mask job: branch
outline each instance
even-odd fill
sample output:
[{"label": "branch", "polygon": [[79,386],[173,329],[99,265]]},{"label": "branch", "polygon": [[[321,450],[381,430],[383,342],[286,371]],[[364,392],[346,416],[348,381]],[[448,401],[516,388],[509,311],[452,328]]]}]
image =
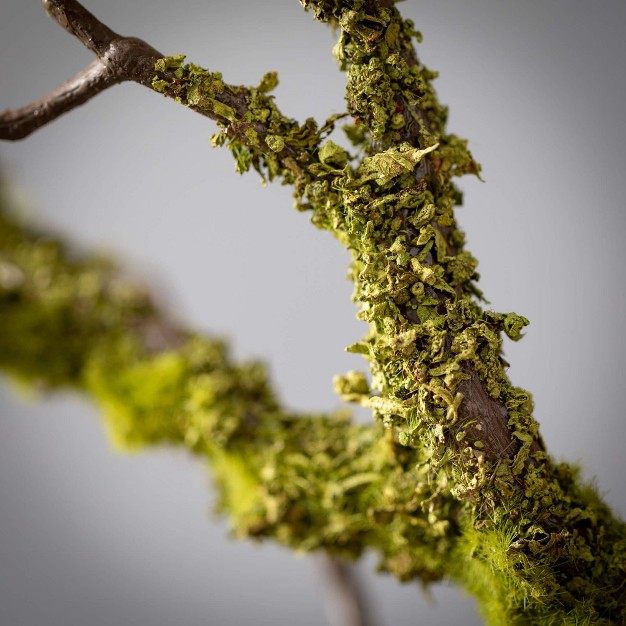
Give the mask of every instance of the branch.
[{"label": "branch", "polygon": [[69,33],[74,36],[85,46],[100,58],[105,57],[109,51],[111,44],[123,38],[101,22],[91,13],[75,0],[41,0],[44,8],[48,14],[52,18]]},{"label": "branch", "polygon": [[163,55],[141,40],[131,37],[122,37],[103,24],[75,0],[42,0],[47,11],[63,28],[76,37],[97,56],[96,60],[80,73],[38,101],[14,111],[9,110],[0,115],[0,139],[18,140],[26,137],[39,128],[84,103],[111,86],[126,81],[133,81],[149,87],[154,73],[154,64]]},{"label": "branch", "polygon": [[[583,596],[591,614],[626,616],[626,593],[623,589],[623,550],[599,546],[608,532],[618,542],[625,529],[596,498],[586,497],[571,468],[554,464],[544,449],[529,393],[511,384],[501,352],[503,333],[516,341],[528,320],[516,314],[483,311],[478,303],[476,260],[463,248],[464,234],[458,229],[452,209],[462,196],[451,180],[456,175],[480,172],[464,141],[445,131],[446,111],[439,103],[431,83],[435,75],[419,64],[412,41],[420,38],[411,21],[402,19],[393,0],[300,0],[319,19],[341,27],[340,39],[333,51],[348,76],[346,99],[355,122],[350,135],[365,155],[352,181],[344,177],[333,187],[341,192],[332,197],[311,198],[312,222],[329,226],[353,253],[354,299],[362,305],[358,317],[370,323],[369,335],[350,348],[372,362],[374,394],[362,378],[346,377],[342,382],[344,397],[373,408],[376,414],[404,445],[433,451],[436,467],[446,467],[456,497],[474,505],[472,564],[483,561],[498,570],[496,544],[508,543],[508,559],[520,547],[524,562],[508,561],[510,584],[499,590],[496,581],[473,591],[496,607],[503,621],[531,620],[563,603],[572,614],[589,610],[577,602]],[[528,583],[538,604],[529,612],[527,602]],[[604,574],[585,575],[591,560]]]},{"label": "branch", "polygon": [[[210,73],[194,65],[182,66],[184,56],[166,57],[141,39],[121,36],[100,21],[76,0],[42,0],[45,9],[63,28],[96,54],[97,58],[88,68],[60,87],[38,101],[14,111],[9,110],[0,115],[0,139],[17,140],[26,137],[39,128],[86,102],[110,86],[127,81],[135,82],[172,98],[199,113],[216,121],[224,130],[222,141],[228,140],[238,157],[238,168],[241,172],[252,166],[271,179],[277,176],[303,187],[314,178],[309,173],[305,182],[303,175],[308,165],[317,161],[316,154],[322,136],[312,119],[301,126],[281,113],[267,93],[278,83],[275,73],[268,73],[256,89],[225,84],[220,73]],[[333,123],[332,119],[323,130],[331,130]],[[187,93],[193,87],[193,96]]]},{"label": "branch", "polygon": [[26,137],[37,129],[89,100],[97,94],[118,82],[108,69],[100,60],[96,60],[91,65],[42,99],[14,111],[8,110],[0,115],[0,139],[18,140]]},{"label": "branch", "polygon": [[[443,150],[454,137],[446,135],[442,121],[446,118],[427,80],[415,79],[428,74],[419,62],[412,40],[414,32],[411,24],[402,20],[392,0],[367,0],[359,13],[349,10],[347,3],[324,0],[300,0],[306,9],[312,8],[318,20],[342,25],[343,31],[337,48],[338,56],[349,77],[346,97],[350,111],[369,132],[368,153],[375,154],[392,149],[404,142],[417,148],[438,143]],[[460,381],[458,389],[462,401],[458,407],[459,423],[467,425],[461,445],[465,447],[469,441],[481,440],[484,445],[480,453],[491,460],[514,457],[520,445],[513,440],[508,427],[508,412],[488,391],[472,363],[466,360],[458,365],[465,378]],[[428,189],[440,195],[436,189],[442,177],[441,150],[425,155],[412,173],[417,188]],[[477,291],[469,280],[462,284],[453,284],[447,291],[432,284],[425,284],[425,293],[438,302],[438,313],[443,313],[447,306],[467,292],[471,295]],[[452,171],[446,173],[446,178],[468,172],[477,174],[481,170],[460,141],[454,157],[446,164]],[[429,225],[441,234],[448,257],[456,256],[460,251],[458,233],[452,224],[434,218]],[[380,72],[371,71],[371,60],[388,59],[396,55],[394,63],[396,86],[368,87],[369,82],[380,81]],[[414,324],[421,322],[415,311],[415,299],[399,308],[406,322]],[[405,242],[410,242],[419,238],[419,230],[405,217],[403,221]],[[437,258],[431,253],[421,263],[431,267],[437,264]],[[383,115],[371,104],[383,101],[387,108]],[[412,246],[411,256],[418,257],[420,246]],[[533,451],[543,449],[538,440],[534,444]],[[386,11],[386,21],[379,18]],[[451,355],[450,344],[445,351]],[[383,44],[386,50],[381,54]]]},{"label": "branch", "polygon": [[380,424],[354,425],[343,415],[299,415],[282,409],[272,389],[264,367],[258,363],[235,364],[222,341],[184,330],[156,307],[142,288],[126,283],[112,267],[96,260],[71,261],[72,255],[62,244],[22,228],[3,215],[0,201],[0,369],[24,381],[49,389],[69,387],[88,395],[102,410],[107,430],[113,443],[124,450],[156,445],[179,446],[209,460],[220,497],[220,509],[230,516],[237,537],[271,538],[300,552],[324,550],[335,558],[353,560],[370,547],[380,555],[381,567],[403,579],[439,580],[446,575],[447,561],[460,535],[456,524],[429,524],[432,515],[459,520],[461,506],[447,489],[445,477],[432,474],[426,483],[430,460],[426,453],[403,449],[384,437]]},{"label": "branch", "polygon": [[322,581],[327,599],[327,612],[331,626],[374,626],[369,605],[365,596],[365,590],[362,588],[352,565],[337,560],[323,553],[318,559],[319,566],[323,577]]},{"label": "branch", "polygon": [[[313,211],[312,222],[333,232],[351,251],[359,318],[369,323],[369,335],[349,349],[371,360],[372,390],[364,374],[350,372],[335,385],[344,398],[371,407],[386,429],[353,425],[335,417],[296,416],[281,410],[259,365],[234,366],[219,343],[179,330],[146,300],[114,287],[116,279],[89,266],[83,269],[7,224],[9,254],[0,264],[1,307],[0,364],[16,373],[83,389],[105,408],[107,421],[116,441],[128,447],[165,442],[185,446],[211,459],[222,498],[240,536],[271,537],[300,550],[322,549],[351,559],[370,546],[382,555],[382,566],[403,579],[437,580],[446,574],[468,586],[489,613],[507,622],[557,623],[626,621],[623,551],[626,531],[594,491],[579,482],[574,467],[553,463],[543,448],[529,393],[509,382],[501,352],[503,333],[516,340],[528,320],[518,315],[481,310],[475,260],[466,250],[452,210],[461,197],[451,177],[479,171],[464,141],[445,132],[446,113],[430,84],[434,75],[419,64],[413,48],[414,24],[401,19],[392,0],[302,0],[319,18],[341,26],[341,37],[335,51],[348,76],[347,107],[355,122],[349,133],[363,159],[357,164],[341,147],[326,141],[312,120],[300,125],[282,115],[268,95],[277,78],[268,74],[255,89],[224,84],[221,75],[184,62],[183,56],[156,58],[148,45],[131,38],[119,38],[74,2],[57,0],[53,13],[64,26],[91,47],[116,79],[137,81],[211,118],[224,130],[213,139],[220,144],[228,141],[241,171],[251,167],[295,185],[297,207]],[[83,285],[93,285],[95,270],[98,288],[86,294]],[[89,271],[89,280],[79,280],[81,271]],[[48,290],[56,271],[60,280]]]}]

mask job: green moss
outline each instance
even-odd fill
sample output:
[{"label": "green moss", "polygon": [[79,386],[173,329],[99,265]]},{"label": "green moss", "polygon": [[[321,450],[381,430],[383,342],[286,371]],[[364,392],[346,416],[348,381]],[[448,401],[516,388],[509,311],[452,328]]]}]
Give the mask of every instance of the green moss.
[{"label": "green moss", "polygon": [[261,174],[263,180],[279,178],[290,184],[305,185],[308,179],[305,163],[298,161],[304,152],[313,152],[321,143],[321,134],[314,120],[310,119],[301,125],[294,120],[283,115],[276,106],[269,92],[278,85],[278,75],[274,72],[266,73],[257,88],[228,85],[223,81],[221,73],[208,71],[194,64],[183,64],[184,54],[159,60],[155,66],[155,76],[152,82],[153,89],[211,117],[222,127],[223,132],[213,137],[214,145],[228,144],[235,158],[238,173],[243,173],[252,167]]},{"label": "green moss", "polygon": [[245,459],[239,454],[229,452],[216,446],[209,446],[208,453],[210,460],[210,467],[214,476],[214,481],[221,495],[221,508],[230,515],[235,527],[250,525],[250,518],[256,518],[252,525],[262,523],[263,515],[262,507],[259,515],[261,484],[258,477],[258,473],[249,467]]},{"label": "green moss", "polygon": [[[295,416],[281,409],[260,363],[235,365],[220,341],[179,332],[160,316],[139,289],[116,289],[113,271],[95,262],[71,263],[61,246],[31,236],[6,219],[0,225],[0,312],[0,364],[21,377],[83,388],[102,405],[114,439],[126,447],[163,443],[182,445],[212,461],[223,509],[232,515],[235,535],[269,537],[300,551],[322,548],[352,559],[370,547],[380,554],[381,567],[403,580],[451,577],[477,597],[488,624],[617,624],[626,622],[626,531],[591,487],[582,484],[574,467],[553,462],[543,448],[529,392],[511,385],[502,354],[503,336],[518,340],[529,320],[515,313],[499,313],[482,309],[476,259],[466,250],[453,213],[462,196],[451,180],[458,175],[481,172],[463,140],[445,131],[447,109],[438,103],[431,81],[437,76],[418,62],[413,51],[416,29],[394,9],[363,1],[303,0],[319,19],[341,27],[334,53],[348,76],[345,113],[330,117],[321,127],[311,118],[300,124],[282,114],[268,93],[278,84],[275,73],[266,74],[256,89],[227,85],[219,74],[185,62],[182,54],[157,61],[154,89],[214,118],[221,128],[212,143],[230,147],[239,173],[254,168],[265,178],[293,185],[296,208],[308,212],[314,225],[332,232],[353,255],[350,271],[359,318],[368,325],[364,338],[347,349],[367,359],[371,375],[353,371],[335,378],[335,390],[345,400],[371,408],[377,424],[358,427],[343,416]],[[156,319],[178,338],[159,349],[150,347],[145,330]],[[353,156],[327,137],[347,113],[354,121],[345,129],[357,151]],[[469,409],[467,394],[481,394],[481,411]],[[495,423],[502,430],[497,436],[486,427]],[[486,406],[500,417],[490,419]]]},{"label": "green moss", "polygon": [[180,436],[180,426],[176,423],[185,390],[184,382],[188,365],[182,355],[171,352],[160,354],[148,360],[141,360],[137,348],[125,342],[117,345],[103,347],[87,360],[84,370],[84,386],[101,407],[109,436],[113,444],[120,449],[133,450],[150,443],[176,441]]}]

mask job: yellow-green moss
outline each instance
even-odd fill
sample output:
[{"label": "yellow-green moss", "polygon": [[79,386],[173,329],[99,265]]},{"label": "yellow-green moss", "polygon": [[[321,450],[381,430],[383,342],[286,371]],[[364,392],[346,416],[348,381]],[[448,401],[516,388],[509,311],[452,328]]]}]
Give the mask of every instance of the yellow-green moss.
[{"label": "yellow-green moss", "polygon": [[[328,138],[341,114],[319,127],[313,119],[299,124],[282,114],[268,94],[278,81],[275,73],[266,74],[256,89],[227,85],[219,74],[185,62],[182,54],[157,61],[153,88],[212,116],[223,129],[213,139],[214,145],[229,145],[241,173],[253,166],[264,177],[293,185],[297,209],[310,212],[312,223],[331,232],[350,250],[358,316],[369,327],[364,339],[347,348],[368,360],[371,376],[352,371],[335,379],[336,390],[344,399],[373,409],[376,425],[354,426],[343,416],[296,416],[286,413],[274,396],[261,364],[233,365],[222,342],[177,331],[174,344],[155,349],[146,338],[145,328],[155,320],[173,330],[139,290],[123,286],[110,268],[93,261],[71,263],[60,245],[31,236],[4,217],[0,223],[0,364],[12,373],[52,385],[72,385],[92,395],[103,407],[114,440],[127,447],[163,443],[183,445],[213,462],[222,509],[231,513],[237,536],[271,537],[300,551],[322,548],[352,559],[370,547],[380,554],[381,566],[403,580],[453,578],[476,596],[488,624],[626,624],[626,530],[591,488],[582,484],[574,467],[554,463],[542,448],[530,394],[510,383],[501,354],[503,334],[517,341],[529,320],[512,312],[498,313],[481,308],[476,259],[466,250],[452,210],[462,199],[451,178],[480,171],[463,140],[445,131],[447,110],[438,103],[431,81],[437,76],[417,62],[412,46],[419,33],[393,8],[362,0],[302,0],[320,19],[341,27],[334,53],[347,74],[347,113],[354,121],[345,129],[357,152],[352,155]],[[464,413],[463,383],[474,375],[505,416],[510,449],[492,451]]]},{"label": "yellow-green moss", "polygon": [[165,352],[147,360],[141,360],[141,355],[135,347],[122,341],[121,345],[113,344],[115,351],[111,350],[111,346],[103,347],[86,361],[83,378],[84,386],[101,407],[109,436],[114,445],[121,449],[131,450],[140,448],[148,443],[168,441],[175,441],[179,438],[180,428],[177,422],[185,391],[184,384],[188,366],[182,355],[174,352]]}]

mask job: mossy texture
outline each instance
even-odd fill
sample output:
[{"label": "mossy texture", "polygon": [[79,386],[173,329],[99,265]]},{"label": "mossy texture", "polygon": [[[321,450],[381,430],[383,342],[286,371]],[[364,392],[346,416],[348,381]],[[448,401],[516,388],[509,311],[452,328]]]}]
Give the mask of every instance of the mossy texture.
[{"label": "mossy texture", "polygon": [[97,260],[73,262],[62,245],[23,230],[2,214],[0,228],[0,366],[23,381],[37,384],[40,389],[71,386],[87,394],[101,407],[109,436],[118,449],[135,450],[147,445],[178,445],[206,458],[213,470],[222,510],[231,516],[236,536],[271,537],[302,552],[321,548],[352,559],[371,547],[381,553],[381,566],[405,578],[439,579],[446,573],[442,566],[455,543],[461,506],[437,480],[426,480],[430,465],[417,451],[398,447],[379,425],[352,425],[347,415],[291,415],[282,410],[269,386],[265,369],[260,363],[233,364],[222,341],[185,332],[157,312],[142,290],[122,280],[110,265]]},{"label": "mossy texture", "polygon": [[[571,466],[552,462],[541,441],[530,394],[509,382],[501,352],[503,335],[518,340],[529,321],[517,313],[483,310],[477,282],[477,260],[466,250],[452,210],[462,200],[452,178],[480,172],[464,141],[445,131],[446,109],[438,103],[432,84],[435,74],[418,63],[412,43],[420,37],[410,21],[402,20],[393,3],[358,0],[302,0],[318,19],[339,27],[339,38],[333,52],[347,74],[346,111],[319,125],[310,119],[301,125],[280,113],[269,93],[278,80],[272,72],[254,88],[227,85],[219,74],[185,62],[181,55],[157,62],[153,88],[192,108],[210,112],[221,127],[213,144],[230,146],[240,173],[253,167],[265,178],[293,185],[296,208],[308,212],[314,225],[332,232],[352,253],[351,273],[359,318],[368,324],[366,337],[347,349],[365,357],[371,374],[351,371],[336,378],[334,387],[343,399],[373,409],[374,425],[357,427],[345,417],[286,414],[272,392],[260,364],[233,365],[222,342],[183,332],[160,314],[142,291],[124,284],[109,267],[95,261],[72,263],[60,245],[30,235],[5,218],[0,224],[0,365],[21,377],[84,389],[102,406],[114,442],[128,448],[157,443],[181,444],[211,461],[223,511],[231,515],[238,536],[271,537],[300,551],[322,548],[350,559],[373,547],[381,556],[381,566],[403,580],[452,578],[476,596],[488,624],[626,624],[626,528]],[[354,146],[351,154],[328,138],[338,121],[348,116],[353,120],[344,129]]]}]

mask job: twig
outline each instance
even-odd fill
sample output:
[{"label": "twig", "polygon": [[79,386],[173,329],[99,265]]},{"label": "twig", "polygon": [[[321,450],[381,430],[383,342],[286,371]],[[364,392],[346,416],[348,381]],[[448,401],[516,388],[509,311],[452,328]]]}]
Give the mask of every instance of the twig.
[{"label": "twig", "polygon": [[104,57],[113,41],[123,38],[101,22],[91,13],[75,0],[42,0],[43,6],[49,16],[71,34],[77,38],[89,49],[99,57]]},{"label": "twig", "polygon": [[[112,85],[128,81],[135,82],[154,90],[153,82],[156,74],[155,63],[166,56],[141,39],[121,36],[100,21],[76,0],[41,0],[49,15],[97,56],[96,61],[72,79],[36,102],[16,110],[0,113],[0,139],[18,140],[26,137],[36,130],[89,100]],[[257,154],[269,154],[280,163],[281,167],[297,178],[303,173],[303,167],[314,160],[320,139],[313,145],[285,146],[276,153],[267,145],[266,138],[270,132],[270,128],[250,114],[250,103],[256,100],[257,104],[265,98],[265,105],[274,109],[272,132],[284,135],[289,131],[298,132],[300,128],[296,122],[280,114],[271,99],[253,89],[221,83],[222,92],[212,94],[211,100],[226,107],[204,107],[185,102],[171,89],[157,91],[184,104],[196,112],[217,122],[231,140],[235,138]],[[224,110],[232,111],[233,117],[223,115]]]},{"label": "twig", "polygon": [[323,553],[317,558],[322,574],[322,583],[325,589],[326,609],[331,626],[375,626],[366,600],[364,591],[357,578],[351,565]]},{"label": "twig", "polygon": [[137,38],[120,36],[102,23],[76,0],[42,0],[45,9],[63,28],[76,37],[97,56],[96,60],[80,73],[41,99],[17,110],[8,110],[0,115],[0,139],[18,140],[28,136],[37,129],[89,100],[112,85],[127,81],[133,81],[149,87],[154,73],[154,64],[163,55],[145,42]]},{"label": "twig", "polygon": [[100,60],[96,60],[91,65],[42,99],[14,111],[9,110],[0,115],[0,138],[4,139],[17,140],[24,138],[40,127],[55,119],[64,113],[84,103],[110,86],[118,82],[108,69]]}]

